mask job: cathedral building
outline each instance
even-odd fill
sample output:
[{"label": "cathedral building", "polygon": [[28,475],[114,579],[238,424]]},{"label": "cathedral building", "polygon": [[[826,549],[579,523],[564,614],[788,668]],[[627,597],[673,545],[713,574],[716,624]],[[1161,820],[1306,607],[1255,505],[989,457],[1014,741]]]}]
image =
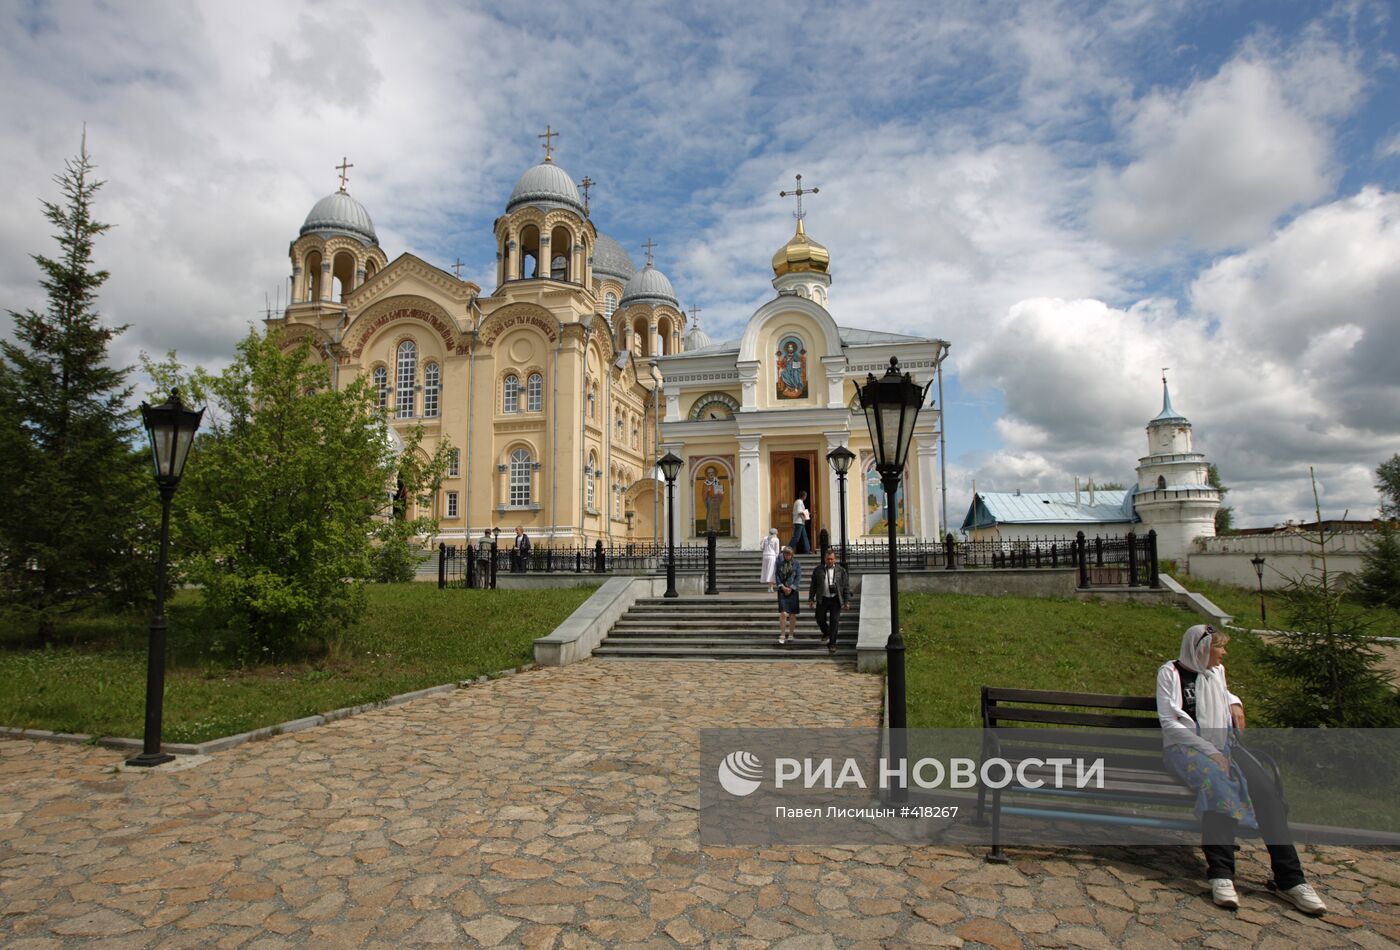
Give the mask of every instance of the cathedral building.
[{"label": "cathedral building", "polygon": [[[805,490],[813,538],[823,527],[839,538],[836,480],[824,458],[833,447],[848,446],[859,458],[848,477],[846,524],[851,538],[884,534],[884,501],[855,387],[869,373],[882,374],[892,357],[920,383],[932,380],[949,345],[940,340],[839,327],[827,307],[831,279],[828,250],[807,236],[799,213],[795,235],[773,256],[774,296],[751,316],[741,338],[716,344],[689,319],[670,281],[654,263],[650,241],[640,269],[619,243],[596,229],[586,197],[546,146],[545,160],[523,172],[495,225],[496,285],[489,293],[409,253],[388,260],[365,208],[342,187],[314,204],[290,247],[292,302],[272,325],[285,328],[288,347],[309,336],[315,353],[330,363],[334,386],[367,375],[396,433],[422,424],[428,453],[444,438],[453,449],[439,496],[405,501],[430,507],[440,521],[440,540],[457,544],[495,526],[508,533],[520,524],[535,540],[593,544],[660,539],[666,527],[665,492],[655,473],[655,460],[669,449],[687,461],[675,493],[677,542],[702,537],[712,528],[727,542],[755,548],[771,526],[790,536],[794,498]],[[929,404],[920,416],[898,505],[897,530],[912,537],[937,537],[937,409]]]}]

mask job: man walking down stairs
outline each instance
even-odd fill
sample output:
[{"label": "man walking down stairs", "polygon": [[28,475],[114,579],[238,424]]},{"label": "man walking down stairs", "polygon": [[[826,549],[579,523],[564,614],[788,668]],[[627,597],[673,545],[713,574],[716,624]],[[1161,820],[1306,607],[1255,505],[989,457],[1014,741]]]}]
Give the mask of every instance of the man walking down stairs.
[{"label": "man walking down stairs", "polygon": [[796,637],[781,647],[776,642],[779,625],[776,596],[767,592],[767,585],[760,580],[760,555],[728,547],[717,553],[717,595],[686,595],[670,599],[656,597],[639,599],[617,622],[592,655],[602,658],[735,659],[789,660],[850,663],[855,661],[859,605],[858,595],[846,600],[842,629],[833,651],[827,651],[814,609],[799,614]]}]

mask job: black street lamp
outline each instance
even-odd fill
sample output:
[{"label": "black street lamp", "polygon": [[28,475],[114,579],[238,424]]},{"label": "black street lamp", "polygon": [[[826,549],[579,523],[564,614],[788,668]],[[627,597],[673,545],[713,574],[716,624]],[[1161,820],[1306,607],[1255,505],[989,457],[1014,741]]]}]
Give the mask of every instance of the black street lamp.
[{"label": "black street lamp", "polygon": [[[896,499],[916,421],[928,389],[917,385],[909,374],[900,374],[897,358],[891,357],[888,370],[878,380],[871,372],[864,387],[859,387],[860,404],[865,415],[875,456],[875,466],[880,475],[885,495],[888,530],[891,631],[887,644],[891,757],[897,764],[907,760],[905,660],[905,647],[900,630],[897,571],[897,552]],[[907,801],[907,785],[901,783],[894,791],[894,800]]]},{"label": "black street lamp", "polygon": [[161,742],[166,644],[166,624],[164,606],[167,569],[169,527],[171,504],[204,410],[194,411],[183,406],[174,390],[165,404],[153,407],[143,402],[141,406],[142,417],[151,449],[154,477],[160,493],[162,509],[155,612],[150,623],[143,751],[126,762],[131,766],[149,767],[171,761],[175,756],[161,751]]},{"label": "black street lamp", "polygon": [[663,596],[667,598],[678,598],[675,580],[675,545],[674,488],[676,477],[683,463],[682,459],[668,451],[657,463],[665,477],[667,488],[667,535],[668,547],[667,570],[667,588]]},{"label": "black street lamp", "polygon": [[1256,556],[1249,561],[1254,567],[1259,583],[1259,596],[1260,602],[1261,624],[1267,626],[1267,619],[1263,578],[1265,559],[1261,556]]},{"label": "black street lamp", "polygon": [[826,454],[826,459],[838,478],[838,493],[840,536],[840,562],[843,568],[848,568],[847,559],[847,523],[846,482],[847,474],[856,457],[846,446],[840,446]]}]

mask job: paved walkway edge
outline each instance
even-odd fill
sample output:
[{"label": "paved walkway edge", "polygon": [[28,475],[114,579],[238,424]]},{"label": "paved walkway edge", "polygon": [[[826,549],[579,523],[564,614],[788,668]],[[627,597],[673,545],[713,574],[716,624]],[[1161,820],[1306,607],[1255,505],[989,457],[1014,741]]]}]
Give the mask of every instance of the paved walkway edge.
[{"label": "paved walkway edge", "polygon": [[[378,709],[387,708],[489,681],[492,676],[482,675],[474,679],[434,686],[390,697],[384,700],[334,710],[199,743],[162,743],[162,751],[177,755],[206,755],[226,750],[252,741],[293,733]],[[88,744],[123,750],[139,750],[143,748],[143,740],[112,736],[96,737],[91,735],[9,727],[0,727],[0,738],[23,739],[74,744]],[[530,668],[529,663],[519,667],[499,671],[495,677],[512,675]]]}]

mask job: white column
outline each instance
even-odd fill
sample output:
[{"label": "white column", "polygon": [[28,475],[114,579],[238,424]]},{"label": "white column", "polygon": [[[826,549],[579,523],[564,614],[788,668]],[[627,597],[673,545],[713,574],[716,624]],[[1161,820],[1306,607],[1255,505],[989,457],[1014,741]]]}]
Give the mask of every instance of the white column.
[{"label": "white column", "polygon": [[[762,540],[763,519],[761,513],[762,502],[760,445],[761,435],[739,435],[738,473],[739,493],[738,503],[739,521],[739,535],[741,547],[746,550],[757,550]],[[731,499],[731,511],[736,510]]]},{"label": "white column", "polygon": [[759,365],[758,361],[743,361],[736,364],[737,371],[742,384],[742,393],[741,412],[751,412],[757,410],[757,384]]},{"label": "white column", "polygon": [[835,409],[843,408],[845,404],[844,393],[844,381],[847,362],[845,356],[822,356],[821,362],[825,372],[828,386],[827,403],[828,408]]},{"label": "white column", "polygon": [[657,321],[653,315],[649,320],[648,325],[648,332],[650,352],[653,357],[662,355],[662,351],[661,347]]},{"label": "white column", "polygon": [[320,287],[320,301],[332,301],[332,284],[331,263],[328,261],[323,261],[320,268],[321,272]]},{"label": "white column", "polygon": [[[828,501],[823,520],[829,531],[832,546],[839,546],[841,537],[841,526],[843,514],[840,509],[839,486],[839,479],[829,463],[823,458],[820,463],[826,466],[828,483],[827,496]],[[849,431],[825,431],[827,452],[848,444]],[[847,477],[846,522],[847,541],[851,540],[852,525],[849,520],[850,494],[850,474]]]},{"label": "white column", "polygon": [[941,535],[938,517],[939,503],[936,478],[937,464],[937,438],[935,433],[918,434],[916,445],[916,475],[918,487],[919,504],[918,519],[918,536],[928,539],[936,539]]}]

